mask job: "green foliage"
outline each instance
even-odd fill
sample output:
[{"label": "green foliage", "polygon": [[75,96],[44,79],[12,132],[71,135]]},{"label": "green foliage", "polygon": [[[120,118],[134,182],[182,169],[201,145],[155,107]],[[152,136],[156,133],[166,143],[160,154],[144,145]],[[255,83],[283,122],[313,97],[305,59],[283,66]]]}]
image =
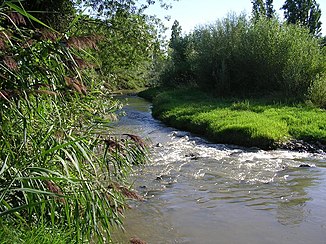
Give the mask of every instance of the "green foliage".
[{"label": "green foliage", "polygon": [[104,20],[88,18],[83,18],[83,21],[79,22],[72,30],[78,35],[85,36],[96,36],[100,37],[96,50],[88,50],[88,56],[84,51],[80,54],[91,64],[95,67],[94,78],[100,81],[105,80],[105,86],[114,89],[132,89],[145,86],[151,78],[152,62],[161,55],[157,38],[157,33],[155,29],[155,25],[149,18],[144,15],[133,14],[123,11],[118,11],[115,16]]},{"label": "green foliage", "polygon": [[253,17],[256,21],[258,19],[261,17],[273,18],[275,13],[275,11],[273,5],[273,0],[266,0],[266,2],[265,2],[262,0],[252,0],[253,7],[252,11]]},{"label": "green foliage", "polygon": [[284,11],[284,16],[288,23],[295,24],[308,28],[310,33],[317,36],[320,34],[321,30],[321,20],[320,22],[321,12],[319,5],[315,0],[286,0],[282,8]]},{"label": "green foliage", "polygon": [[182,37],[182,30],[180,26],[178,21],[175,21],[172,27],[172,31],[171,38],[169,45],[170,49],[170,58],[166,60],[165,66],[160,78],[161,78],[161,81],[168,85],[171,84],[175,84],[179,85],[187,83],[189,84],[193,79],[193,74],[191,70],[190,63],[188,59],[190,54],[189,53],[192,42],[188,36]]},{"label": "green foliage", "polygon": [[324,75],[318,77],[317,78],[310,88],[307,96],[307,99],[311,101],[311,102],[319,107],[324,108],[326,108],[326,76]]},{"label": "green foliage", "polygon": [[320,39],[321,43],[322,48],[323,47],[326,47],[326,36],[324,36],[324,37]]},{"label": "green foliage", "polygon": [[289,139],[299,139],[311,141],[318,141],[322,143],[326,143],[326,136],[325,123],[326,115],[324,110],[308,107],[300,104],[291,106],[287,104],[276,104],[268,100],[246,99],[248,100],[222,99],[217,99],[194,88],[188,89],[183,89],[169,90],[158,92],[157,87],[153,92],[149,91],[148,93],[156,94],[153,101],[153,115],[168,124],[177,128],[186,130],[203,135],[214,142],[219,143],[226,143],[247,146],[255,146],[266,149],[275,147],[278,143],[283,142]]},{"label": "green foliage", "polygon": [[76,28],[76,32],[87,32],[91,35],[101,35],[102,39],[98,46],[100,51],[92,52],[92,55],[99,61],[101,69],[96,69],[97,80],[106,80],[106,86],[112,89],[136,89],[157,82],[158,71],[162,69],[159,63],[164,58],[161,46],[163,41],[162,37],[162,33],[165,29],[161,20],[156,17],[145,14],[145,10],[151,6],[157,4],[162,8],[167,9],[171,7],[171,3],[179,0],[161,0],[157,1],[137,0],[116,0],[110,1],[88,0],[77,0],[73,2],[78,6],[87,7],[92,17],[91,21],[83,22]]},{"label": "green foliage", "polygon": [[[36,20],[40,25],[45,26],[43,22],[34,18],[12,2],[7,1],[0,6],[0,54],[1,58],[0,67],[0,196],[0,222],[19,228],[27,229],[29,227],[46,228],[56,228],[71,231],[76,242],[95,240],[102,242],[109,240],[112,229],[121,226],[121,216],[126,204],[126,197],[138,197],[135,193],[131,192],[125,178],[135,165],[146,162],[145,145],[137,136],[126,134],[119,137],[111,135],[110,123],[120,104],[110,97],[102,82],[96,81],[86,75],[90,72],[83,67],[79,54],[95,47],[98,40],[97,36],[72,36],[71,32],[63,33],[54,32],[49,29],[41,30],[21,26],[28,20]],[[32,229],[31,236],[21,236],[34,239],[33,235],[39,232]],[[36,237],[41,243],[43,238]]]},{"label": "green foliage", "polygon": [[[293,25],[281,24],[275,19],[261,18],[251,22],[247,20],[246,16],[238,16],[230,15],[229,17],[210,25],[197,28],[193,33],[179,38],[182,43],[186,43],[184,50],[183,62],[186,66],[174,61],[174,52],[179,49],[174,48],[170,56],[171,60],[162,76],[163,84],[187,85],[193,79],[199,87],[215,94],[224,96],[235,95],[252,95],[281,94],[293,99],[304,99],[318,76],[325,72],[325,52],[320,47],[318,39],[311,36],[306,29]],[[180,72],[172,72],[184,69],[183,73],[192,74],[181,80],[175,80]]]},{"label": "green foliage", "polygon": [[112,0],[108,1],[102,0],[72,0],[79,6],[86,6],[92,9],[92,13],[95,15],[104,17],[109,18],[115,15],[117,11],[122,10],[135,14],[141,14],[146,9],[157,2],[163,8],[168,9],[172,7],[171,3],[174,1],[180,1],[178,0],[161,0],[157,1],[151,0]]},{"label": "green foliage", "polygon": [[63,230],[55,228],[50,228],[42,226],[39,227],[27,228],[12,226],[2,223],[2,227],[0,231],[0,239],[2,244],[17,244],[21,243],[32,244],[36,243],[41,244],[57,244],[72,243],[76,243],[73,238],[73,233]]}]

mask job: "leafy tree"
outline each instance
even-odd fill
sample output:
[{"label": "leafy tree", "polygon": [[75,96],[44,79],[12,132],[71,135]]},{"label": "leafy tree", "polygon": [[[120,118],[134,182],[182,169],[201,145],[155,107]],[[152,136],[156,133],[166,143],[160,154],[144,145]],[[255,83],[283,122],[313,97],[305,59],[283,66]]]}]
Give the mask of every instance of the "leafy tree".
[{"label": "leafy tree", "polygon": [[172,50],[173,60],[176,61],[182,61],[180,60],[184,59],[184,51],[181,43],[182,41],[182,28],[177,20],[175,20],[172,26],[171,31],[172,29],[171,37],[170,41],[169,46],[173,51]]},{"label": "leafy tree", "polygon": [[[296,25],[283,25],[275,18],[260,18],[253,24],[244,16],[235,17],[231,16],[215,24],[198,28],[192,33],[185,36],[179,36],[180,30],[176,22],[171,40],[170,64],[163,73],[161,82],[165,85],[191,85],[190,81],[195,81],[198,87],[220,96],[237,95],[258,95],[281,94],[291,99],[305,99],[309,91],[310,100],[319,105],[326,104],[324,95],[325,80],[324,76],[325,68],[325,50],[320,48],[321,38],[315,38],[305,29]],[[319,95],[314,99],[318,91]]]},{"label": "leafy tree", "polygon": [[115,15],[117,11],[122,9],[127,11],[131,13],[137,14],[141,13],[151,5],[154,5],[158,1],[161,7],[167,9],[172,7],[171,2],[180,0],[161,0],[157,1],[153,0],[72,0],[76,5],[81,6],[87,6],[92,8],[94,14],[98,16],[105,16],[109,17]]},{"label": "leafy tree", "polygon": [[322,46],[326,46],[326,36],[324,36],[321,40],[321,42]]},{"label": "leafy tree", "polygon": [[266,2],[265,2],[262,0],[252,0],[253,8],[252,12],[253,14],[254,19],[257,19],[262,16],[267,16],[265,17],[270,18],[274,17],[275,9],[274,11],[273,4],[273,0],[266,0]]},{"label": "leafy tree", "polygon": [[270,18],[274,17],[275,11],[273,5],[273,0],[266,0],[265,7],[266,5],[266,15],[269,19]]},{"label": "leafy tree", "polygon": [[263,0],[253,0],[252,2],[253,6],[253,10],[252,10],[254,18],[257,19],[261,16],[264,15],[265,15],[266,10],[264,4]]},{"label": "leafy tree", "polygon": [[321,30],[321,23],[320,19],[321,15],[321,11],[319,7],[319,4],[314,0],[287,0],[284,4],[281,9],[285,10],[284,11],[284,15],[288,23],[294,24],[298,24],[305,27],[309,29],[310,33],[315,35],[317,36],[320,34]]},{"label": "leafy tree", "polygon": [[172,30],[171,37],[169,44],[169,46],[171,49],[171,58],[168,71],[165,75],[165,79],[170,80],[167,82],[173,82],[177,84],[186,83],[192,80],[192,74],[189,61],[189,53],[191,44],[191,40],[190,36],[182,37],[182,29],[177,20],[175,20],[171,30]]}]

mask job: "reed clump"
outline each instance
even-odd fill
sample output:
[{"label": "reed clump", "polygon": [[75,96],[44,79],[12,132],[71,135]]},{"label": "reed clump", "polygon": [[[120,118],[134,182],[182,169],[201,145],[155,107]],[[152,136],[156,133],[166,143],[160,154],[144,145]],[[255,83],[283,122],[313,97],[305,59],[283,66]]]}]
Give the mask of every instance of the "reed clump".
[{"label": "reed clump", "polygon": [[[57,229],[67,233],[69,242],[80,242],[94,240],[101,242],[110,241],[112,229],[122,225],[123,210],[127,207],[126,198],[142,199],[128,185],[126,177],[134,165],[143,164],[146,160],[146,147],[139,137],[127,134],[124,138],[115,137],[115,148],[103,138],[103,134],[110,136],[110,120],[107,114],[112,114],[122,106],[119,102],[112,99],[108,91],[102,89],[103,83],[89,78],[86,71],[92,67],[79,64],[83,62],[77,53],[83,48],[95,48],[98,37],[74,36],[69,33],[62,33],[55,31],[29,14],[15,1],[6,1],[0,4],[0,20],[1,30],[0,41],[0,123],[0,222],[18,231],[31,229],[31,234],[37,232],[35,228],[40,230]],[[46,30],[41,31],[30,26],[22,28],[21,26],[36,20],[39,27],[43,26]],[[21,233],[23,239],[27,236]]]}]

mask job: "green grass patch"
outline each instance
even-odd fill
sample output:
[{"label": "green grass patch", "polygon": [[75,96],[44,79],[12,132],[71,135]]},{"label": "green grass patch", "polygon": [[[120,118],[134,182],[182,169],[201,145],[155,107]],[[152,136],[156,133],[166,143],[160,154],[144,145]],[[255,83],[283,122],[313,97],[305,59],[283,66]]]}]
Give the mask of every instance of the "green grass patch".
[{"label": "green grass patch", "polygon": [[29,228],[11,225],[2,223],[0,231],[0,244],[18,244],[22,243],[29,244],[56,244],[77,243],[75,239],[75,235],[70,231],[60,229],[41,227],[37,227]]},{"label": "green grass patch", "polygon": [[266,149],[274,148],[279,143],[284,142],[290,139],[295,139],[313,142],[318,141],[324,144],[326,143],[326,115],[325,110],[310,107],[305,105],[299,104],[290,105],[273,101],[269,99],[251,99],[241,100],[232,98],[224,99],[214,97],[195,88],[168,90],[163,90],[159,88],[152,90],[146,91],[139,95],[150,94],[147,98],[152,98],[153,104],[153,116],[174,127],[202,135],[214,142],[240,145],[249,147],[254,146]]}]

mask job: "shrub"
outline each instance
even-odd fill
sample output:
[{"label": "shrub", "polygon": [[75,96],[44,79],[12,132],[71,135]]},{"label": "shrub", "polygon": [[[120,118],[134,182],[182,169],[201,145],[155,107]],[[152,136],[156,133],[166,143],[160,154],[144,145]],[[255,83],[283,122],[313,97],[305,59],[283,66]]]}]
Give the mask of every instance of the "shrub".
[{"label": "shrub", "polygon": [[326,75],[320,75],[322,76],[318,76],[317,78],[310,87],[308,93],[307,98],[314,104],[322,108],[326,109]]},{"label": "shrub", "polygon": [[[236,16],[230,14],[228,17],[213,24],[199,27],[184,38],[192,45],[188,45],[184,63],[187,63],[187,69],[197,83],[199,87],[219,95],[263,95],[281,93],[289,98],[302,99],[307,95],[309,89],[317,85],[313,85],[316,78],[325,72],[325,55],[320,46],[318,39],[309,34],[308,30],[294,25],[282,24],[276,19],[261,18],[252,22],[248,21],[245,15]],[[180,85],[180,81],[175,80],[175,71],[183,68],[176,63],[171,62],[166,70],[170,76],[163,81]],[[181,83],[189,85],[189,79],[183,79]]]}]

